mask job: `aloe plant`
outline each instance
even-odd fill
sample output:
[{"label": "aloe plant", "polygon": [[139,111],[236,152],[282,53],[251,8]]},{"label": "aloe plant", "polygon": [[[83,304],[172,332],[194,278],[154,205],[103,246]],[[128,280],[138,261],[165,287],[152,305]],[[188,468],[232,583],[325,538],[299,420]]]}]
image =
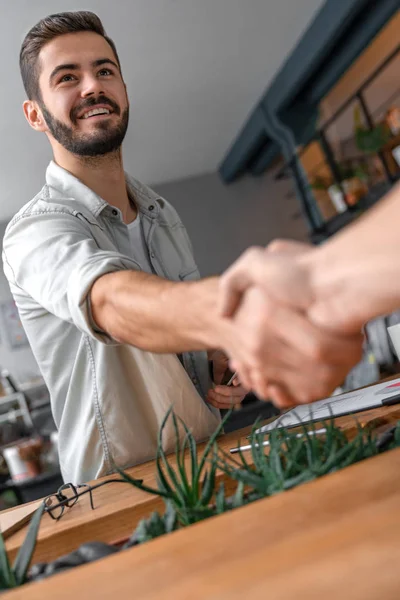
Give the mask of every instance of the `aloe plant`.
[{"label": "aloe plant", "polygon": [[[359,425],[354,439],[348,440],[344,432],[336,426],[333,419],[323,423],[325,430],[323,437],[316,436],[315,424],[301,425],[302,433],[284,428],[276,429],[268,433],[269,451],[265,451],[264,443],[266,434],[258,431],[259,422],[255,424],[250,435],[251,460],[239,450],[239,462],[217,447],[216,441],[230,412],[226,415],[208,442],[202,455],[198,455],[195,439],[183,421],[171,409],[167,413],[160,428],[156,461],[158,488],[152,488],[133,479],[126,473],[118,469],[124,479],[144,491],[160,496],[176,516],[176,526],[186,526],[214,515],[222,513],[260,498],[273,495],[337,470],[396,446],[400,446],[400,423],[384,448],[380,448],[369,429],[363,429]],[[153,538],[165,532],[164,516],[154,513],[150,518],[141,522],[132,537],[139,542]],[[172,419],[176,438],[175,453],[176,468],[171,464],[162,447],[162,434],[169,418]],[[223,482],[216,491],[216,472],[218,468],[228,477],[237,482],[237,490],[233,496],[227,498]],[[190,468],[186,466],[185,451],[189,450]],[[179,429],[180,423],[185,433],[182,441]]]},{"label": "aloe plant", "polygon": [[149,518],[141,520],[131,537],[125,545],[124,548],[128,548],[134,545],[143,543],[150,540],[174,531],[178,528],[178,523],[177,514],[172,504],[168,503],[164,515],[161,515],[156,511],[151,514]]},{"label": "aloe plant", "polygon": [[[216,440],[231,413],[227,413],[211,436],[201,456],[198,455],[196,441],[193,435],[181,418],[177,417],[172,406],[167,412],[161,425],[158,437],[158,445],[156,458],[157,488],[152,488],[133,479],[126,473],[116,467],[122,478],[144,491],[161,497],[175,509],[179,523],[183,525],[188,525],[211,516],[215,511],[210,505],[215,489],[218,454]],[[175,435],[175,452],[176,470],[172,465],[164,451],[162,443],[163,432],[169,418],[172,419]],[[190,468],[186,466],[185,455],[186,450],[189,450]],[[185,435],[182,441],[178,425],[181,424]]]},{"label": "aloe plant", "polygon": [[2,591],[20,586],[26,582],[28,571],[36,544],[39,527],[44,508],[44,503],[41,503],[31,519],[27,534],[13,565],[11,567],[8,557],[3,537],[0,532],[0,590]]},{"label": "aloe plant", "polygon": [[[263,498],[284,491],[311,480],[333,472],[381,452],[370,428],[363,429],[358,424],[356,436],[349,441],[344,432],[335,425],[333,421],[328,421],[323,424],[326,431],[322,437],[315,435],[314,425],[302,426],[303,431],[301,436],[296,432],[283,428],[274,430],[269,433],[269,453],[265,452],[265,434],[256,432],[257,426],[254,426],[250,437],[251,453],[250,460],[239,450],[239,460],[234,459],[226,453],[221,451],[218,466],[226,475],[248,487],[251,499]],[[400,424],[394,432],[392,441],[384,448],[386,450],[400,445]]]}]

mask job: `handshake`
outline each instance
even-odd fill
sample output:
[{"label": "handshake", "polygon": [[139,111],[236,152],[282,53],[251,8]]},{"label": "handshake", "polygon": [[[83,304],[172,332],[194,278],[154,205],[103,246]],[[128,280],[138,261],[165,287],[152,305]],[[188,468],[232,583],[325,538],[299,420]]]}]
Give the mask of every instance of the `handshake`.
[{"label": "handshake", "polygon": [[368,318],[368,302],[359,302],[351,285],[347,285],[342,263],[335,262],[324,249],[293,242],[276,241],[266,248],[250,248],[221,277],[219,283],[219,314],[229,321],[233,327],[224,348],[230,358],[230,368],[237,372],[242,386],[252,390],[261,398],[271,400],[280,408],[311,402],[329,395],[343,381],[350,370],[361,359],[363,342],[362,325]]}]

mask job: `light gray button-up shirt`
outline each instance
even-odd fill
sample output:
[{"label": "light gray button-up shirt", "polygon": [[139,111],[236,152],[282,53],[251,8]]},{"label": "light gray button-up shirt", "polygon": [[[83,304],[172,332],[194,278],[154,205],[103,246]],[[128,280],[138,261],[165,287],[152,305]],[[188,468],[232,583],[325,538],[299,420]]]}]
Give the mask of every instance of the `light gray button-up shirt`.
[{"label": "light gray button-up shirt", "polygon": [[[176,411],[193,430],[198,440],[207,437],[216,426],[220,414],[202,400],[211,384],[206,353],[196,352],[183,354],[184,369],[176,355],[145,352],[132,346],[119,344],[94,328],[90,312],[89,292],[96,279],[107,273],[125,269],[140,270],[120,211],[107,203],[66,170],[51,162],[46,173],[46,184],[37,196],[18,212],[7,227],[3,245],[4,270],[34,354],[50,392],[53,415],[59,432],[59,450],[61,470],[65,481],[80,483],[112,472],[114,463],[124,468],[147,460],[155,456],[158,427],[172,401]],[[186,230],[173,207],[147,187],[127,176],[127,183],[137,205],[152,267],[156,274],[174,281],[197,280],[199,276]],[[174,435],[167,427],[163,441],[165,449],[170,449]]]}]

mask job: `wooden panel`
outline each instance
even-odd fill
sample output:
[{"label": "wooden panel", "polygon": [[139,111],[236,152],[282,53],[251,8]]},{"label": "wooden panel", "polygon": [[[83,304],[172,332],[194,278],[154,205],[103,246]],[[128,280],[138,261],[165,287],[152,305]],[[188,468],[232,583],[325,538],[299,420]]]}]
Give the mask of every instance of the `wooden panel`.
[{"label": "wooden panel", "polygon": [[55,597],[59,600],[82,599],[90,595],[100,600],[116,596],[121,600],[134,598],[150,600],[158,598],[174,600],[266,598],[286,600],[349,598],[355,600],[398,599],[400,587],[400,480],[398,476],[400,465],[400,449],[358,464],[290,491],[209,520],[103,560],[9,593],[8,600],[40,600]]}]

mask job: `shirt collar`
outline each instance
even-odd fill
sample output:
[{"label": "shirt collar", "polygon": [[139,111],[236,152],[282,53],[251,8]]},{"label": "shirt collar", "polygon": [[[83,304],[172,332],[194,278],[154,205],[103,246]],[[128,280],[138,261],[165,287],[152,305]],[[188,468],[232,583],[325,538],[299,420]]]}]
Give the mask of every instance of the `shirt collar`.
[{"label": "shirt collar", "polygon": [[[64,197],[77,201],[85,206],[95,216],[99,215],[103,210],[110,207],[110,205],[82,182],[68,171],[58,165],[52,159],[46,171],[46,182],[50,189],[50,197],[59,197],[60,191]],[[134,198],[140,212],[147,214],[150,218],[155,218],[159,211],[159,197],[155,192],[132,177],[125,173],[128,188],[131,194]]]}]

